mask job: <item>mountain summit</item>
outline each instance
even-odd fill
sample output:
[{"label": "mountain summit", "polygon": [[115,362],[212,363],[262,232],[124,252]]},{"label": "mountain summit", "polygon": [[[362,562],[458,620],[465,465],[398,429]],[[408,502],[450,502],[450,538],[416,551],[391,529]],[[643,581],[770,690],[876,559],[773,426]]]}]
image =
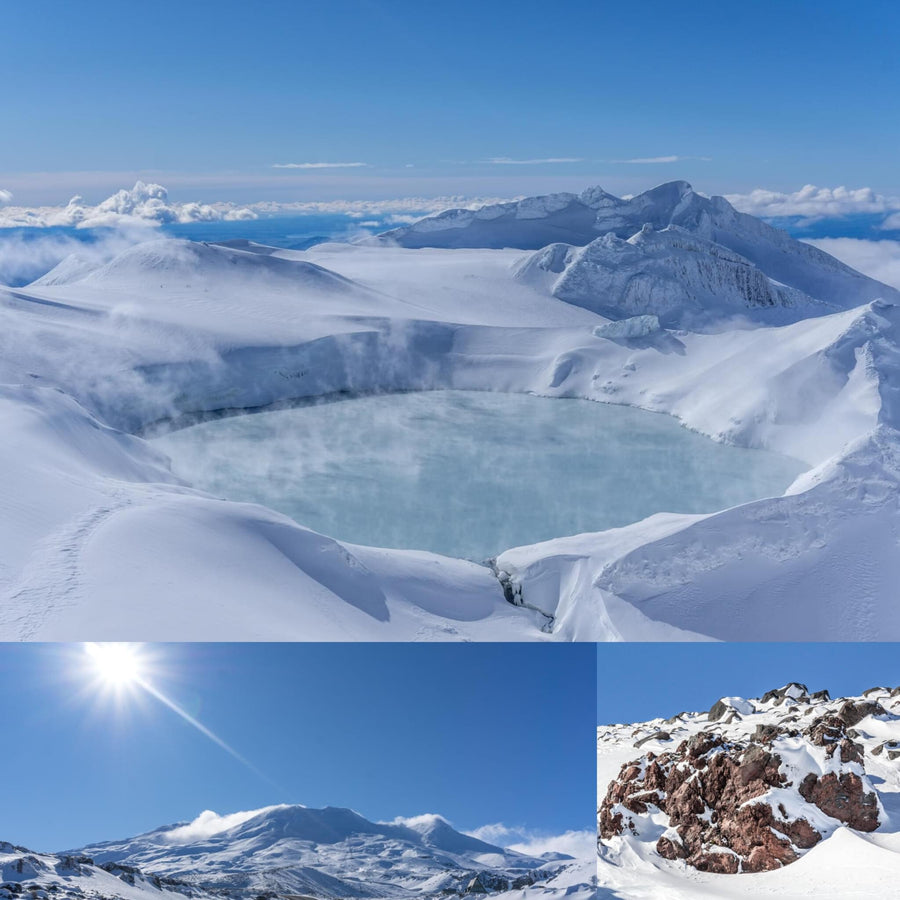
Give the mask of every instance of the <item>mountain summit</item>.
[{"label": "mountain summit", "polygon": [[541,268],[559,277],[546,283],[556,297],[614,318],[656,313],[666,325],[695,324],[720,311],[754,313],[769,311],[768,321],[786,321],[846,309],[879,298],[900,302],[900,292],[856,271],[827,254],[754,217],[737,211],[724,197],[699,195],[687,181],[672,181],[629,198],[619,198],[595,186],[579,194],[559,193],[473,209],[452,209],[380,235],[378,241],[411,248],[515,248],[541,251],[524,266],[526,274]]},{"label": "mountain summit", "polygon": [[133,838],[88,846],[76,852],[101,864],[125,865],[189,883],[205,890],[264,891],[320,897],[399,897],[464,892],[473,879],[495,891],[519,888],[551,879],[569,864],[564,860],[547,861],[493,845],[457,831],[440,816],[424,816],[387,823],[372,822],[351,809],[332,807],[314,809],[298,805],[282,805],[222,816],[207,811],[193,821],[166,826]]}]

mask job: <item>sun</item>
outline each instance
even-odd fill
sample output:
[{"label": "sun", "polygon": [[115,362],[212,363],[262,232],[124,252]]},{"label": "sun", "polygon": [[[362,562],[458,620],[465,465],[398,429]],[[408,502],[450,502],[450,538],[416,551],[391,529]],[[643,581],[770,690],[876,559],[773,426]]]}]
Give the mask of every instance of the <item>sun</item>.
[{"label": "sun", "polygon": [[84,648],[92,667],[98,679],[106,686],[115,689],[123,689],[141,682],[143,675],[142,659],[139,645],[127,643],[87,643]]}]

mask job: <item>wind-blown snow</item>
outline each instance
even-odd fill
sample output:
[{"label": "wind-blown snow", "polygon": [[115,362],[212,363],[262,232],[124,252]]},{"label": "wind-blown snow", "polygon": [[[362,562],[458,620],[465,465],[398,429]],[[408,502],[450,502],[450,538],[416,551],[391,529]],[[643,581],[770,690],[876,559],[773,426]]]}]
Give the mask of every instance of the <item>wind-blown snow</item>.
[{"label": "wind-blown snow", "polygon": [[[0,447],[0,635],[8,638],[537,639],[867,639],[900,637],[896,599],[900,427],[897,293],[820,252],[677,181],[624,201],[599,189],[434,218],[372,246],[321,245],[302,253],[244,243],[222,246],[166,241],[138,245],[103,265],[69,260],[30,287],[0,290],[0,419],[8,439]],[[715,440],[786,454],[812,467],[783,495],[704,514],[657,514],[630,526],[506,550],[488,567],[427,553],[342,544],[262,507],[220,501],[177,481],[164,457],[138,436],[162,419],[183,424],[208,411],[249,408],[328,394],[434,389],[523,392],[625,404],[669,414]],[[573,303],[552,294],[553,284],[587,244],[609,232],[630,247],[678,238],[716,277],[700,295],[696,276],[667,272],[658,308],[654,288],[641,297],[639,321],[607,330],[610,320],[636,317],[587,293]],[[505,248],[513,237],[526,249],[566,242],[534,279],[518,278],[532,253]],[[697,331],[662,326],[677,307],[701,318]],[[729,269],[758,272],[753,291],[729,290]],[[404,249],[406,237],[414,243],[483,244],[476,249]],[[788,324],[755,320],[759,309],[788,310]],[[690,288],[673,308],[670,290]]]}]

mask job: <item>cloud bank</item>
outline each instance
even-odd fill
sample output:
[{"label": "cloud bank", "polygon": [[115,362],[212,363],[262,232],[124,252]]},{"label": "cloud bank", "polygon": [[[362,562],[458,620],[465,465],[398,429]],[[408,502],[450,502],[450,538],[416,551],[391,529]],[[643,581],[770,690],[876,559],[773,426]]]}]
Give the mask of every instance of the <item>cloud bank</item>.
[{"label": "cloud bank", "polygon": [[900,289],[900,242],[892,240],[876,241],[843,237],[836,238],[810,239],[805,242],[821,249],[861,272],[886,284]]},{"label": "cloud bank", "polygon": [[398,221],[413,221],[422,216],[452,208],[474,209],[487,205],[505,202],[523,197],[488,197],[441,196],[432,198],[412,197],[379,200],[347,200],[282,202],[266,201],[250,204],[246,208],[260,215],[313,214],[332,214],[345,215],[352,218],[391,217]]},{"label": "cloud bank", "polygon": [[[250,209],[226,202],[207,204],[195,202],[178,203],[171,201],[165,188],[160,185],[137,181],[132,189],[119,191],[97,205],[88,205],[80,195],[74,196],[65,206],[19,207],[11,205],[12,195],[7,191],[0,192],[0,227],[33,227],[42,228],[58,226],[81,228],[116,227],[127,225],[156,225],[180,223],[243,220],[257,218],[257,213]],[[10,198],[5,202],[1,202],[4,195]]]},{"label": "cloud bank", "polygon": [[[726,199],[739,210],[760,217],[801,217],[813,220],[832,217],[840,217],[859,214],[875,214],[900,212],[900,198],[891,198],[880,195],[868,187],[849,189],[843,186],[832,188],[824,188],[809,184],[795,192],[787,193],[757,188],[746,194],[725,194]],[[897,227],[885,223],[881,227]]]},{"label": "cloud bank", "polygon": [[533,856],[539,856],[545,853],[561,853],[577,858],[591,858],[596,852],[596,833],[592,830],[570,830],[560,834],[554,834],[521,827],[510,827],[500,823],[492,823],[465,833],[481,840]]}]

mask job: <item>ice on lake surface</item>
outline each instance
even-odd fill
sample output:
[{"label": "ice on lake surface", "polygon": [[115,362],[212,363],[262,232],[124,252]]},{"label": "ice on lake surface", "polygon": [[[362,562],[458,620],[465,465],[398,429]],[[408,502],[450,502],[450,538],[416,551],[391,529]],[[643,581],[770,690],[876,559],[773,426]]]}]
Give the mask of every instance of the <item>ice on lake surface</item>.
[{"label": "ice on lake surface", "polygon": [[198,488],[227,499],[257,502],[284,513],[307,527],[348,542],[395,548],[423,549],[481,561],[508,548],[563,536],[625,525],[657,512],[710,512],[762,497],[780,495],[806,466],[796,460],[768,452],[725,446],[685,429],[672,417],[631,408],[573,399],[552,399],[519,394],[438,391],[370,396],[220,419],[176,431],[155,439],[154,444],[169,455],[175,472]]}]

